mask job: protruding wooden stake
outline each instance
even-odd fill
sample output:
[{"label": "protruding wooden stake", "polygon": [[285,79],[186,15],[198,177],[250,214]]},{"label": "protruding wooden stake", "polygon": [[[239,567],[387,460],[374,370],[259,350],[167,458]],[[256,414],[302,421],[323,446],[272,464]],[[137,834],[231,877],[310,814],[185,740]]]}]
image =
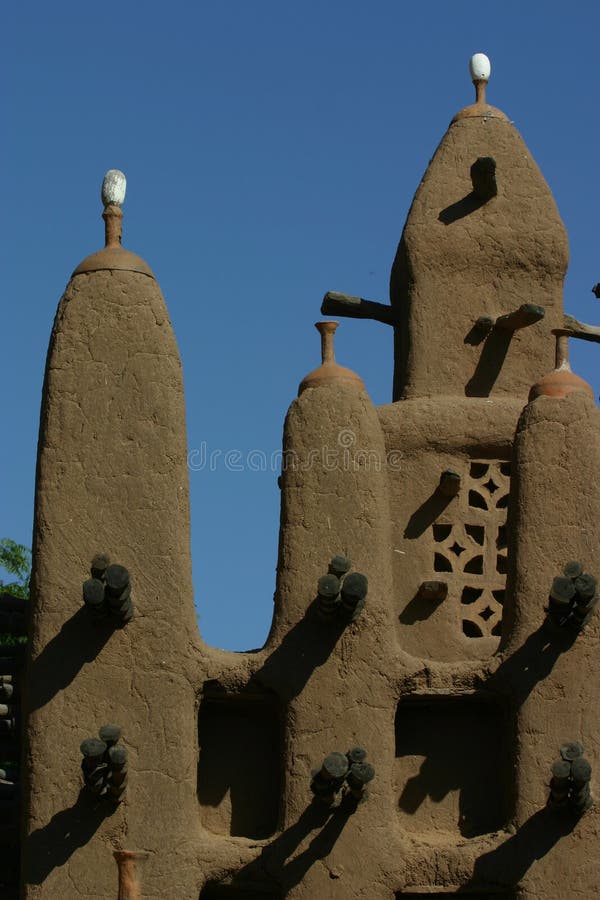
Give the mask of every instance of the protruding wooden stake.
[{"label": "protruding wooden stake", "polygon": [[117,862],[119,882],[118,885],[118,900],[142,900],[141,885],[141,875],[140,870],[143,863],[149,856],[149,852],[145,851],[115,850],[113,854]]}]

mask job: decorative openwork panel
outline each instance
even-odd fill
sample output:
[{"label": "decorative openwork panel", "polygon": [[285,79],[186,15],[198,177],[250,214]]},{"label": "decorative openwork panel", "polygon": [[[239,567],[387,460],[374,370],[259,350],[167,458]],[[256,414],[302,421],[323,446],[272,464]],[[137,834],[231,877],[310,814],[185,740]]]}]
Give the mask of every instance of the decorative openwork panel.
[{"label": "decorative openwork panel", "polygon": [[510,482],[510,463],[506,461],[479,460],[471,462],[466,482],[457,499],[458,505],[456,522],[438,522],[432,526],[434,545],[433,568],[438,578],[448,582],[448,602],[459,603],[463,633],[470,638],[501,635],[502,617],[506,578],[506,520]]}]

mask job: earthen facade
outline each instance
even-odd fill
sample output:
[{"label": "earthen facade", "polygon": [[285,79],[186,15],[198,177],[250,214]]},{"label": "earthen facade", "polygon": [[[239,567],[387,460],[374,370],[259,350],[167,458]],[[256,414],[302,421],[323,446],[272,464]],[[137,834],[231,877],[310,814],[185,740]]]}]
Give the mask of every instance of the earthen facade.
[{"label": "earthen facade", "polygon": [[[530,402],[529,389],[554,367],[556,332],[576,334],[563,316],[562,287],[568,259],[567,236],[550,191],[517,131],[502,113],[487,104],[479,77],[477,103],[453,119],[417,190],[391,271],[391,306],[375,314],[395,331],[394,403],[375,409],[361,381],[336,365],[328,343],[323,367],[304,380],[285,421],[283,447],[294,461],[282,471],[279,555],[273,626],[260,652],[230,653],[207,647],[198,635],[191,582],[186,434],[181,364],[164,300],[149,266],[120,246],[119,196],[106,196],[107,246],[77,267],[59,304],[48,353],[41,419],[36,494],[30,658],[26,680],[26,817],[23,850],[23,897],[30,900],[134,898],[140,873],[143,898],[178,900],[386,900],[465,895],[475,899],[590,900],[600,891],[600,863],[594,847],[600,823],[596,806],[577,808],[573,786],[565,802],[548,806],[552,764],[568,742],[581,742],[593,771],[600,761],[598,617],[579,628],[546,615],[554,580],[570,560],[596,574],[600,534],[600,422],[597,406],[574,379],[554,397],[544,390]],[[119,801],[82,783],[80,742],[108,722],[120,724],[128,757],[127,789]],[[129,622],[115,620],[109,588],[99,616],[81,597],[92,559],[101,551],[130,572],[134,614]],[[350,774],[323,796],[324,757],[362,746],[375,771],[363,798]],[[364,609],[341,578],[341,599],[321,581],[338,554],[369,579]],[[367,316],[374,305],[330,294],[323,308]],[[314,463],[315,449],[340,446],[338,466]]]}]

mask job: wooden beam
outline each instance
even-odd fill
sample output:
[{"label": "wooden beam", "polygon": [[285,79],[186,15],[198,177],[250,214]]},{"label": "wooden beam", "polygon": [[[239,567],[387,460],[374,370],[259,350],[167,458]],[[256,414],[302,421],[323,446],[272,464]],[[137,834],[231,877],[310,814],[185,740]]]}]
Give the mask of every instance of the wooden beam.
[{"label": "wooden beam", "polygon": [[600,327],[586,324],[581,322],[566,313],[564,316],[564,331],[569,337],[573,337],[584,340],[600,343]]},{"label": "wooden beam", "polygon": [[397,316],[391,306],[338,292],[327,292],[324,296],[320,310],[323,315],[375,320],[392,326],[397,324]]}]

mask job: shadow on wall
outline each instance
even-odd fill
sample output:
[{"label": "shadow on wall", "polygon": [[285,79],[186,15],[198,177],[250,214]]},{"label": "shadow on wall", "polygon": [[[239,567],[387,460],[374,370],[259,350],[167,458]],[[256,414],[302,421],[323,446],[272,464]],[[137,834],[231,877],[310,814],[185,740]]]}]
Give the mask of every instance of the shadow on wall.
[{"label": "shadow on wall", "polygon": [[[513,734],[509,720],[528,697],[537,684],[549,675],[560,655],[571,647],[578,635],[574,631],[552,632],[543,624],[487,678],[480,693],[460,696],[432,697],[428,695],[407,698],[399,702],[396,714],[396,781],[400,795],[399,808],[408,828],[424,829],[438,827],[454,830],[457,826],[463,836],[469,837],[500,829],[506,821],[509,811],[507,807],[512,788],[509,749],[505,739]],[[459,791],[458,808],[450,795]]]},{"label": "shadow on wall", "polygon": [[401,789],[399,808],[404,826],[417,831],[458,830],[464,837],[473,837],[501,829],[508,817],[507,796],[508,754],[502,738],[507,729],[504,708],[488,696],[475,695],[461,696],[407,698],[399,702],[396,715],[396,780]]},{"label": "shadow on wall", "polygon": [[404,538],[409,539],[414,539],[420,537],[439,517],[454,498],[443,494],[436,486],[433,492],[412,515],[406,526],[404,533]]},{"label": "shadow on wall", "polygon": [[344,621],[324,622],[318,617],[315,600],[298,624],[293,626],[255,674],[247,686],[235,694],[226,692],[217,682],[205,683],[199,714],[199,734],[198,795],[204,827],[213,833],[257,839],[267,839],[278,829],[282,775],[284,711],[286,703],[301,692],[316,669],[325,663],[347,626]]},{"label": "shadow on wall", "polygon": [[470,193],[442,210],[438,216],[438,220],[447,226],[471,214],[481,208],[487,203],[489,198],[483,199],[474,192],[476,191],[471,191]]},{"label": "shadow on wall", "polygon": [[301,693],[315,670],[326,662],[348,625],[346,622],[337,619],[332,622],[325,622],[319,618],[317,610],[317,600],[314,600],[300,620],[286,633],[281,642],[266,659],[254,676],[255,681],[277,692],[285,701],[289,701]]},{"label": "shadow on wall", "polygon": [[405,606],[399,615],[399,621],[405,625],[412,625],[419,621],[426,621],[438,608],[444,601],[444,596],[442,595],[434,599],[421,595],[420,591],[418,591]]},{"label": "shadow on wall", "polygon": [[[465,386],[465,395],[471,397],[485,397],[489,396],[500,373],[508,352],[514,332],[502,330],[498,331],[492,330],[485,340],[475,371]],[[470,342],[465,338],[465,342]]]},{"label": "shadow on wall", "polygon": [[69,808],[56,813],[47,825],[32,832],[25,841],[25,854],[28,861],[27,866],[29,882],[36,885],[42,884],[54,869],[65,864],[76,850],[88,843],[103,821],[115,811],[116,807],[103,799],[99,800],[82,789],[75,803]]},{"label": "shadow on wall", "polygon": [[[549,853],[558,842],[576,827],[580,815],[570,811],[554,810],[545,807],[536,812],[516,833],[493,850],[480,856],[475,862],[472,877],[455,891],[428,893],[398,892],[395,900],[422,900],[427,897],[438,898],[458,895],[467,897],[471,900],[515,900],[522,895],[514,886],[520,882],[534,863]],[[493,889],[483,889],[482,885],[494,885]]]},{"label": "shadow on wall", "polygon": [[[330,854],[348,819],[356,808],[356,803],[348,796],[337,809],[331,810],[319,801],[313,801],[306,809],[295,824],[290,827],[270,844],[262,849],[260,856],[235,874],[231,885],[206,885],[200,896],[200,900],[259,900],[278,900],[287,896],[290,890],[300,883],[314,863]],[[317,832],[297,855],[292,855],[313,831]]]},{"label": "shadow on wall", "polygon": [[550,630],[544,622],[536,631],[530,634],[522,646],[504,660],[486,682],[485,687],[501,695],[510,696],[513,703],[517,708],[523,704],[537,684],[549,675],[561,654],[569,650],[577,638],[579,632],[564,628],[561,632]]},{"label": "shadow on wall", "polygon": [[516,833],[495,849],[476,859],[471,880],[461,887],[460,893],[465,892],[469,893],[469,888],[484,883],[501,885],[509,876],[512,883],[519,883],[535,861],[542,858],[565,836],[575,828],[580,816],[569,811],[555,810],[545,807],[536,812]]},{"label": "shadow on wall", "polygon": [[114,625],[106,620],[95,620],[87,609],[82,606],[71,618],[64,623],[61,629],[44,648],[37,658],[32,660],[28,674],[28,711],[32,712],[44,706],[73,681],[85,664],[93,661],[114,633]]}]

